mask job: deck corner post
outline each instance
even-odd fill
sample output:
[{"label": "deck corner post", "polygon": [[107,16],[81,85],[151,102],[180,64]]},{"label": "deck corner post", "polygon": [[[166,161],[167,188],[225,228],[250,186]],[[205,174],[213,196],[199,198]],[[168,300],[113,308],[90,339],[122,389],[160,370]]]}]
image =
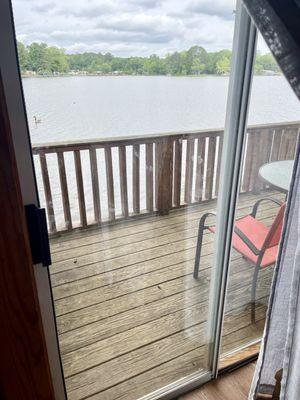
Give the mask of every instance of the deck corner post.
[{"label": "deck corner post", "polygon": [[173,142],[172,138],[168,137],[163,139],[163,141],[156,143],[156,158],[157,178],[156,183],[157,187],[156,194],[156,204],[159,215],[167,215],[171,207],[172,189],[172,182],[170,178],[173,174],[172,175],[173,157]]}]

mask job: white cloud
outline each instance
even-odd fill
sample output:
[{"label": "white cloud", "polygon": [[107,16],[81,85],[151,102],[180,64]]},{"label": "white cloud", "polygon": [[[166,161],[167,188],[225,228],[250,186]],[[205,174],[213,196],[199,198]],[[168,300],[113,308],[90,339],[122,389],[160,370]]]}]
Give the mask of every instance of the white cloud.
[{"label": "white cloud", "polygon": [[169,52],[186,49],[196,44],[201,45],[210,51],[226,48],[231,48],[234,23],[234,17],[232,13],[235,7],[235,0],[93,0],[20,0],[12,0],[14,12],[17,37],[26,44],[36,41],[43,41],[49,44],[64,47],[67,52],[79,52],[83,51],[110,52],[116,55],[149,55],[155,53],[162,56]]},{"label": "white cloud", "polygon": [[224,0],[191,0],[187,6],[186,10],[195,13],[214,16],[218,16],[224,19],[228,19],[232,20],[234,13],[235,5],[232,1]]}]

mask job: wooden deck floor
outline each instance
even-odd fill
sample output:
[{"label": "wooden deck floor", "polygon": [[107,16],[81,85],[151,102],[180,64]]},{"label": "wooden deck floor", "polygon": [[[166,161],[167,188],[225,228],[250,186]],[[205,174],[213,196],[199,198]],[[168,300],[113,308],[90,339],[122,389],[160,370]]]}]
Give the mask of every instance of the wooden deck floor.
[{"label": "wooden deck floor", "polygon": [[231,372],[221,375],[216,379],[206,384],[200,388],[193,391],[181,397],[177,400],[247,400],[251,385],[253,376],[255,371],[255,363],[251,363],[243,367]]},{"label": "wooden deck floor", "polygon": [[[171,212],[168,216],[143,218],[96,229],[72,233],[51,240],[52,258],[51,276],[63,364],[69,400],[89,399],[94,400],[112,399],[134,400],[201,369],[205,358],[205,337],[213,242],[213,234],[205,234],[200,279],[195,281],[192,274],[199,217],[206,211],[215,209],[215,202],[205,204]],[[249,312],[250,286],[253,268],[235,252],[233,253],[228,293],[222,349],[223,354],[260,336],[264,325],[266,304],[272,272],[272,267],[263,271],[259,278],[257,297],[257,324],[251,325]],[[241,195],[238,206],[238,216],[246,215],[260,196]],[[269,204],[262,206],[259,216],[268,225],[278,210]],[[272,193],[279,199],[282,195]]]}]

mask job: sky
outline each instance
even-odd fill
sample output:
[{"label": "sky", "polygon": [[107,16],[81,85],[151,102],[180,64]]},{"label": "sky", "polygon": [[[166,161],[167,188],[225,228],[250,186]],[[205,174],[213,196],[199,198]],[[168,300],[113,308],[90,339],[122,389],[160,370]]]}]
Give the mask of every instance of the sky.
[{"label": "sky", "polygon": [[[234,25],[235,0],[13,0],[13,7],[17,38],[26,45],[35,41],[63,47],[67,53],[77,53],[87,51],[99,52],[104,53],[109,52],[118,56],[148,56],[152,54],[163,56],[171,52],[185,50],[194,45],[199,45],[210,51],[215,51],[223,49],[231,49]],[[267,52],[266,48],[262,45],[261,52]]]}]

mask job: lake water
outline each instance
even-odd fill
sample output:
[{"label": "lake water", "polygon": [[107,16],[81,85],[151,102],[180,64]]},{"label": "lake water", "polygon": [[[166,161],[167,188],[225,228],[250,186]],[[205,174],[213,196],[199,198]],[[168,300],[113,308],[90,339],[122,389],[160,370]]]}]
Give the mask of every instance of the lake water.
[{"label": "lake water", "polygon": [[[228,81],[228,77],[133,77],[118,76],[114,77],[70,77],[48,78],[25,78],[23,83],[32,143],[37,143],[134,135],[175,131],[193,130],[209,128],[220,128],[224,127]],[[255,76],[249,113],[249,124],[283,122],[300,120],[300,107],[296,98],[283,76]],[[53,203],[58,226],[63,226],[63,212],[56,155],[48,155],[47,159],[52,191]],[[65,157],[72,217],[75,223],[79,221],[79,215],[75,176],[74,161],[72,154],[66,152]],[[93,207],[89,161],[87,152],[81,153],[88,221],[93,221]],[[100,193],[102,214],[105,218],[108,214],[104,154],[98,153],[99,178],[101,185]],[[117,157],[113,150],[115,192],[116,202],[116,215],[121,212]],[[145,208],[145,180],[144,149],[141,147],[141,208]],[[41,204],[45,205],[39,162],[35,156],[37,178]],[[128,188],[129,204],[132,204],[131,177],[131,166],[128,162]],[[132,159],[131,150],[127,149],[128,160]],[[35,125],[33,116],[42,121]]]},{"label": "lake water", "polygon": [[[224,127],[228,81],[228,77],[161,77],[105,76],[103,77],[24,78],[23,82],[32,142],[36,143],[56,141],[135,135],[162,132]],[[254,80],[249,117],[250,124],[300,120],[300,109],[298,101],[283,76],[255,76]],[[42,120],[40,124],[35,125],[33,115]]]}]

